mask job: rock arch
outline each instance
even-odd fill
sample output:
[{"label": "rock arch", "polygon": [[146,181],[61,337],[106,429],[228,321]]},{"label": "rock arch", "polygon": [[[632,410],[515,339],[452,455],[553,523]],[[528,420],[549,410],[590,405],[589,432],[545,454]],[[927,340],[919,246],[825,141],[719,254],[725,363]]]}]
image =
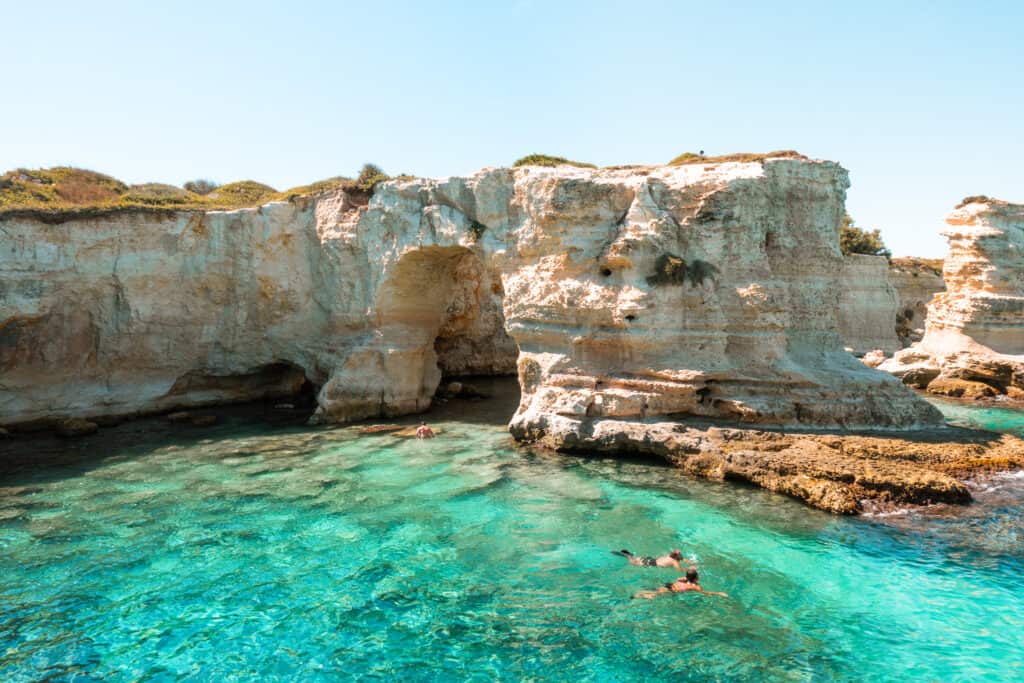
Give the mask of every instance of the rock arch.
[{"label": "rock arch", "polygon": [[423,245],[403,252],[385,272],[368,313],[372,329],[351,351],[320,392],[317,419],[345,421],[426,411],[444,375],[514,374],[518,350],[506,332],[501,303],[503,292],[499,276],[485,264],[480,251],[457,245]]}]

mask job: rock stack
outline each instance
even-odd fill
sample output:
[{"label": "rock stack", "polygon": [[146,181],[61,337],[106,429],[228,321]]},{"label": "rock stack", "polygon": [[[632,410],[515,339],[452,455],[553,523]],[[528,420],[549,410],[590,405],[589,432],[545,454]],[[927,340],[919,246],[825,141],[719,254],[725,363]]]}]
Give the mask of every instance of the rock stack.
[{"label": "rock stack", "polygon": [[1024,398],[1024,206],[982,197],[967,199],[947,217],[948,229],[942,233],[949,241],[949,250],[943,269],[946,291],[936,294],[929,305],[925,335],[920,341],[879,366],[911,385],[934,393],[969,398],[989,397],[1004,394],[1012,398]]}]

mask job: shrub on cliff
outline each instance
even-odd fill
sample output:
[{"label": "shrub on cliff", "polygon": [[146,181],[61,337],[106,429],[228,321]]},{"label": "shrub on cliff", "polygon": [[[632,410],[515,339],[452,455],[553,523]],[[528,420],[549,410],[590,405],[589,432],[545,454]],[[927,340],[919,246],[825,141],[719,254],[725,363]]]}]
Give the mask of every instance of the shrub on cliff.
[{"label": "shrub on cliff", "polygon": [[655,265],[655,273],[651,276],[647,277],[647,283],[653,286],[666,285],[681,285],[685,283],[687,278],[687,264],[682,258],[670,253],[664,253],[657,258]]},{"label": "shrub on cliff", "polygon": [[219,187],[219,185],[211,180],[203,179],[197,179],[183,183],[183,187],[186,191],[201,195],[208,195]]},{"label": "shrub on cliff", "polygon": [[840,232],[840,249],[844,255],[855,254],[880,255],[891,259],[891,252],[884,244],[879,229],[868,230],[855,226],[852,218],[848,215],[844,215]]},{"label": "shrub on cliff", "polygon": [[987,203],[993,201],[992,198],[985,195],[971,195],[973,196],[968,196],[961,200],[961,202],[954,207],[958,209],[972,203]]},{"label": "shrub on cliff", "polygon": [[391,179],[379,166],[371,163],[365,163],[361,169],[359,174],[355,182],[356,187],[365,192],[372,192],[378,183]]},{"label": "shrub on cliff", "polygon": [[710,279],[714,280],[719,273],[719,269],[711,263],[698,259],[696,259],[689,264],[687,271],[687,278],[692,286],[702,286],[705,280]]},{"label": "shrub on cliff", "polygon": [[700,287],[707,279],[715,280],[720,270],[709,262],[699,259],[695,259],[688,265],[683,258],[670,253],[664,253],[658,257],[655,263],[655,273],[646,278],[648,283],[653,286],[674,285],[684,285],[687,281],[693,286]]},{"label": "shrub on cliff", "polygon": [[530,154],[519,159],[514,162],[513,167],[532,166],[538,166],[553,167],[561,165],[566,165],[585,168],[597,168],[594,164],[570,160],[562,157],[540,154]]},{"label": "shrub on cliff", "polygon": [[48,169],[17,169],[4,174],[0,183],[0,209],[47,209],[52,208],[86,206],[116,201],[128,188],[126,184],[112,177],[92,171],[70,167],[56,167]]},{"label": "shrub on cliff", "polygon": [[179,205],[192,202],[194,198],[190,191],[172,185],[157,183],[147,183],[132,186],[119,198],[121,203],[155,206]]},{"label": "shrub on cliff", "polygon": [[227,184],[219,187],[208,195],[208,198],[219,204],[242,207],[249,206],[257,206],[276,198],[277,192],[274,188],[255,181],[247,180]]}]

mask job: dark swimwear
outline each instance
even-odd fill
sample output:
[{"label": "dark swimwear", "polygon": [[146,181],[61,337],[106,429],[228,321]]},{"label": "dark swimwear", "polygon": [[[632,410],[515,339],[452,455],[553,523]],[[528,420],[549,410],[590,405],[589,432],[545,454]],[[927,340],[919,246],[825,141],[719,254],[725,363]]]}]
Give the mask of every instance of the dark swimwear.
[{"label": "dark swimwear", "polygon": [[651,557],[646,557],[636,558],[630,551],[623,549],[624,550],[610,551],[614,554],[620,555],[624,557],[639,559],[641,566],[650,567],[657,567],[657,558]]}]

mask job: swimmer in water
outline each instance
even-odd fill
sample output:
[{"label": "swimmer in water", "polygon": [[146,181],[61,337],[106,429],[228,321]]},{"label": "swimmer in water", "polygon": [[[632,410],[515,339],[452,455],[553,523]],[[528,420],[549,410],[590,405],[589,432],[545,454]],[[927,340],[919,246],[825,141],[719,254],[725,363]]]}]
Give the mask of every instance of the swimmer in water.
[{"label": "swimmer in water", "polygon": [[421,439],[425,439],[432,438],[436,435],[431,428],[424,422],[421,422],[419,426],[416,431],[416,438]]},{"label": "swimmer in water", "polygon": [[679,578],[672,582],[667,583],[655,590],[640,591],[632,597],[637,598],[650,599],[659,595],[674,593],[695,592],[713,596],[728,597],[727,593],[719,592],[705,591],[699,584],[699,575],[696,567],[691,566],[687,568],[685,576]]},{"label": "swimmer in water", "polygon": [[[674,549],[666,555],[655,557],[638,557],[628,550],[623,549],[618,551],[612,551],[613,554],[621,555],[627,559],[631,565],[649,567],[673,568],[680,572],[684,571],[679,561],[684,560],[680,550]],[[691,559],[687,561],[691,564],[696,564],[696,560]]]}]

